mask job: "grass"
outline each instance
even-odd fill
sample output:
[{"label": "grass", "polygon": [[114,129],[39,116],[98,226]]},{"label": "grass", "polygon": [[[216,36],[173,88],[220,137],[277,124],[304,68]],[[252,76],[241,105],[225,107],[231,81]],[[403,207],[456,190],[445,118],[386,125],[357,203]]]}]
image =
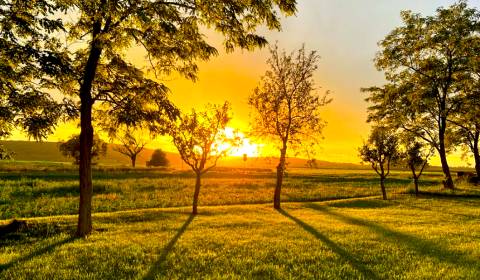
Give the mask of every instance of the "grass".
[{"label": "grass", "polygon": [[211,278],[222,279],[256,278],[269,279],[480,279],[480,231],[478,199],[442,197],[416,199],[409,196],[399,196],[396,200],[384,201],[374,198],[353,199],[325,202],[284,203],[282,211],[275,211],[268,205],[206,206],[200,208],[200,215],[193,217],[189,215],[189,208],[152,209],[94,214],[95,231],[88,239],[74,239],[70,237],[75,225],[75,216],[36,218],[29,219],[30,229],[0,240],[0,279],[181,279],[188,278],[207,279]]},{"label": "grass", "polygon": [[[93,206],[94,212],[108,212],[137,209],[187,206],[191,204],[195,177],[191,173],[144,169],[129,169],[97,167],[94,171],[94,193]],[[34,168],[28,165],[21,167],[13,166],[11,170],[0,172],[0,219],[8,219],[18,217],[32,217],[71,214],[77,213],[79,196],[77,172],[70,166],[58,164],[43,165],[39,164]],[[373,172],[361,170],[319,170],[306,172],[301,169],[290,171],[285,180],[282,192],[282,199],[287,202],[318,201],[346,198],[365,197],[379,194],[378,178]],[[260,170],[225,170],[209,173],[205,176],[200,196],[200,205],[230,205],[267,203],[271,201],[275,184],[275,174],[270,171]],[[394,197],[399,193],[405,192],[411,183],[407,172],[395,172],[388,181],[388,191],[390,196]],[[422,179],[421,190],[438,192],[441,179],[440,173],[429,173]],[[468,190],[465,194],[471,194],[472,190]]]}]

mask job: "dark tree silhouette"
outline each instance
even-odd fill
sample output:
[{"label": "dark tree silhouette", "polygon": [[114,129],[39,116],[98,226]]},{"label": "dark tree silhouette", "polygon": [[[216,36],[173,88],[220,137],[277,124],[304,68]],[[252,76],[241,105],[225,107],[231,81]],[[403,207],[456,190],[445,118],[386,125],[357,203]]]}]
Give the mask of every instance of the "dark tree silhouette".
[{"label": "dark tree silhouette", "polygon": [[152,153],[151,158],[146,164],[149,168],[150,166],[154,167],[164,167],[169,165],[169,161],[168,160],[165,151],[164,153],[161,149],[157,149]]},{"label": "dark tree silhouette", "polygon": [[417,140],[415,136],[409,133],[407,133],[400,138],[400,143],[402,143],[404,147],[404,151],[399,154],[400,160],[412,173],[416,197],[419,195],[419,190],[418,183],[420,178],[423,173],[424,169],[428,166],[428,162],[429,158],[433,155],[434,151],[433,147],[428,147],[423,143]]},{"label": "dark tree silhouette", "polygon": [[229,103],[225,102],[222,106],[214,105],[208,105],[204,111],[197,111],[194,108],[190,114],[183,114],[180,119],[171,125],[171,135],[174,143],[183,161],[195,172],[196,178],[195,189],[193,199],[192,214],[197,215],[197,210],[201,184],[201,176],[216,166],[219,159],[227,154],[228,150],[238,145],[241,140],[237,137],[228,137],[225,132],[226,126],[230,120],[229,111],[230,110]]},{"label": "dark tree silhouette", "polygon": [[367,142],[363,144],[363,146],[359,148],[359,156],[363,162],[370,164],[372,168],[380,177],[380,183],[383,199],[386,200],[387,196],[385,185],[385,179],[389,176],[391,164],[397,160],[398,156],[398,151],[397,147],[398,143],[398,137],[388,128],[380,126],[375,126],[372,130]]},{"label": "dark tree silhouette", "polygon": [[13,159],[14,153],[8,150],[5,146],[0,144],[0,160],[9,160]]},{"label": "dark tree silhouette", "polygon": [[[147,59],[157,76],[178,72],[189,79],[196,80],[198,60],[207,60],[218,52],[208,44],[202,31],[210,28],[222,34],[225,38],[224,45],[227,51],[232,51],[237,47],[250,50],[266,44],[265,38],[256,34],[257,27],[265,25],[270,29],[280,29],[279,12],[289,16],[296,12],[296,0],[224,1],[202,0],[145,1],[101,0],[45,0],[27,1],[5,0],[0,3],[0,22],[3,35],[1,58],[12,62],[19,53],[26,64],[18,63],[11,76],[13,87],[22,89],[22,95],[15,99],[7,120],[17,119],[29,133],[37,138],[46,136],[63,115],[80,118],[80,161],[79,165],[80,197],[77,236],[85,236],[92,231],[92,190],[91,153],[94,132],[92,124],[100,115],[110,118],[119,124],[135,126],[144,121],[157,133],[165,132],[165,122],[176,117],[179,111],[168,101],[166,86],[154,80],[144,77],[142,70],[125,60],[125,50],[135,46],[143,48]],[[40,91],[41,85],[65,94],[61,111],[51,92]],[[38,85],[38,80],[43,80],[44,76],[56,78]],[[30,90],[25,90],[25,81],[29,81]],[[5,50],[19,50],[12,55]],[[68,13],[76,16],[64,16]],[[95,109],[102,113],[95,114]]]},{"label": "dark tree silhouette", "polygon": [[468,74],[467,57],[472,52],[466,51],[470,46],[470,39],[478,33],[478,14],[476,10],[468,7],[466,1],[461,1],[449,7],[438,9],[435,15],[426,17],[407,11],[401,13],[403,25],[394,29],[386,38],[379,43],[381,50],[375,60],[378,69],[385,72],[385,76],[388,83],[383,87],[373,87],[365,90],[371,93],[368,99],[374,105],[369,108],[371,121],[387,120],[393,125],[415,134],[434,147],[439,154],[445,179],[443,187],[453,189],[454,185],[447,159],[447,154],[449,150],[447,139],[450,127],[448,120],[457,112],[463,99],[460,90],[462,82]]},{"label": "dark tree silhouette", "polygon": [[[79,165],[80,161],[80,135],[74,135],[68,140],[59,144],[59,149],[63,156],[73,159],[75,164]],[[94,135],[93,142],[93,146],[91,150],[91,155],[92,161],[96,160],[103,156],[106,156],[107,152],[107,143],[100,139],[98,135]]]},{"label": "dark tree silhouette", "polygon": [[267,62],[270,68],[265,74],[260,85],[249,98],[249,105],[254,109],[255,119],[253,125],[253,135],[263,138],[267,138],[279,143],[280,155],[277,167],[277,177],[274,195],[274,207],[279,210],[281,190],[286,164],[287,149],[289,145],[294,148],[303,142],[314,141],[318,139],[325,124],[320,115],[320,108],[332,101],[328,98],[328,93],[322,96],[318,95],[315,91],[313,75],[316,69],[319,58],[315,51],[307,53],[303,47],[296,52],[289,54],[279,51],[277,45],[270,49],[271,56]]},{"label": "dark tree silhouette", "polygon": [[137,156],[143,151],[145,146],[149,143],[150,138],[149,132],[143,130],[139,128],[136,129],[128,126],[117,128],[111,128],[108,130],[112,141],[116,141],[121,144],[114,146],[113,150],[122,154],[126,156],[130,159],[132,167],[135,168],[136,164]]}]

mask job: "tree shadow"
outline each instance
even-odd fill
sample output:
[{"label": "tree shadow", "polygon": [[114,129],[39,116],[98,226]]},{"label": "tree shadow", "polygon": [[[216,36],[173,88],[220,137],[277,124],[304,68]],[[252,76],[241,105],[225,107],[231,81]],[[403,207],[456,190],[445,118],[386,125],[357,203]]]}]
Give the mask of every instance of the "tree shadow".
[{"label": "tree shadow", "polygon": [[441,245],[431,241],[425,240],[413,235],[393,230],[385,226],[366,220],[349,216],[331,211],[327,207],[311,203],[306,205],[308,208],[319,211],[323,213],[334,217],[339,220],[353,225],[365,227],[393,243],[397,244],[400,243],[412,250],[426,257],[437,259],[438,261],[447,262],[451,264],[468,268],[480,267],[480,262],[467,257],[461,253],[450,250]]},{"label": "tree shadow", "polygon": [[14,259],[4,264],[0,264],[0,273],[18,264],[26,262],[45,254],[50,253],[56,248],[73,241],[77,238],[71,236],[69,237],[68,237],[36,250],[28,254]]},{"label": "tree shadow", "polygon": [[367,279],[380,279],[375,273],[362,263],[362,261],[358,259],[336,243],[310,225],[299,219],[291,215],[283,209],[279,209],[278,212],[284,216],[288,218],[294,222],[316,238],[324,243],[332,251],[340,257],[363,275]]},{"label": "tree shadow", "polygon": [[195,216],[196,215],[190,214],[190,216],[178,230],[174,237],[166,244],[161,253],[159,257],[156,261],[151,267],[147,274],[142,278],[146,280],[154,279],[157,274],[161,273],[163,267],[167,257],[174,247],[176,243],[180,238],[186,230],[187,228],[193,220]]}]

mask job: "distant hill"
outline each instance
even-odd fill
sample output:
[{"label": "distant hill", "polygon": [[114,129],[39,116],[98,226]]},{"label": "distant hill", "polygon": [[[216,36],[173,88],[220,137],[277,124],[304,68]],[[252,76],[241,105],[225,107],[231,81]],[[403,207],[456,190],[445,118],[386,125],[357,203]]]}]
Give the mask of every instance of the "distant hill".
[{"label": "distant hill", "polygon": [[[7,149],[15,153],[14,159],[22,161],[38,161],[61,162],[71,162],[72,160],[63,156],[59,151],[58,147],[59,143],[55,142],[16,141],[0,141]],[[220,161],[218,165],[226,167],[266,168],[274,169],[278,163],[278,159],[270,157],[266,158],[262,157],[258,158],[249,158],[244,162],[242,157],[229,157]],[[114,150],[115,144],[108,144],[107,153],[107,157],[103,157],[99,160],[99,164],[129,166],[130,162],[129,158]],[[317,168],[340,169],[365,169],[369,167],[357,164],[347,163],[336,163],[317,160]],[[180,156],[176,153],[166,152],[171,167],[176,168],[188,168],[182,162]],[[153,149],[146,148],[138,155],[137,162],[137,166],[145,166],[146,162],[150,159]],[[287,160],[289,168],[301,168],[306,167],[307,160],[296,158],[290,158]]]}]

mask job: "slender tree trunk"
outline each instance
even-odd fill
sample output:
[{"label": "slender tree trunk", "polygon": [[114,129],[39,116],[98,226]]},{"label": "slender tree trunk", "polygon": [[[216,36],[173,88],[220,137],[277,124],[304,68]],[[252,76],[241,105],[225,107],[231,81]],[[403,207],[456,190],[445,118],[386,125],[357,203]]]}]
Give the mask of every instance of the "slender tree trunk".
[{"label": "slender tree trunk", "polygon": [[80,98],[81,102],[80,115],[81,130],[80,135],[80,151],[79,170],[80,192],[80,198],[78,222],[76,236],[84,237],[92,232],[92,219],[91,215],[92,209],[92,200],[93,192],[91,162],[91,152],[93,144],[92,108],[93,104],[93,100],[91,94],[91,90],[97,67],[101,54],[102,50],[93,44],[87,61],[80,91]]},{"label": "slender tree trunk", "polygon": [[275,190],[274,195],[274,208],[276,209],[280,209],[281,207],[281,189],[283,181],[284,173],[285,169],[286,153],[287,147],[285,142],[281,150],[280,160],[279,163],[277,167],[277,177]]},{"label": "slender tree trunk", "polygon": [[415,194],[418,198],[419,195],[419,189],[418,184],[419,178],[415,176],[414,178]]},{"label": "slender tree trunk", "polygon": [[419,193],[418,184],[419,177],[416,173],[415,171],[415,167],[413,165],[411,166],[410,167],[411,170],[414,183],[415,190],[415,194],[418,198]]},{"label": "slender tree trunk", "polygon": [[480,175],[480,157],[479,144],[480,132],[477,132],[475,135],[474,143],[473,148],[473,152],[474,156],[476,173],[477,177],[479,177]]},{"label": "slender tree trunk", "polygon": [[380,179],[380,183],[382,194],[383,200],[387,200],[387,196],[385,186],[385,177],[382,176]]},{"label": "slender tree trunk", "polygon": [[445,144],[445,131],[441,130],[440,129],[439,138],[439,151],[438,149],[440,160],[441,160],[442,168],[443,174],[444,172],[445,180],[443,181],[444,187],[445,188],[450,189],[454,189],[454,185],[447,159]]},{"label": "slender tree trunk", "polygon": [[196,172],[196,179],[195,190],[193,198],[193,206],[192,213],[193,215],[197,215],[198,213],[198,209],[197,211],[198,205],[198,200],[200,191],[201,183],[201,174],[200,172]]},{"label": "slender tree trunk", "polygon": [[131,163],[133,168],[135,168],[136,164],[136,155],[134,155],[130,157],[131,159]]}]

